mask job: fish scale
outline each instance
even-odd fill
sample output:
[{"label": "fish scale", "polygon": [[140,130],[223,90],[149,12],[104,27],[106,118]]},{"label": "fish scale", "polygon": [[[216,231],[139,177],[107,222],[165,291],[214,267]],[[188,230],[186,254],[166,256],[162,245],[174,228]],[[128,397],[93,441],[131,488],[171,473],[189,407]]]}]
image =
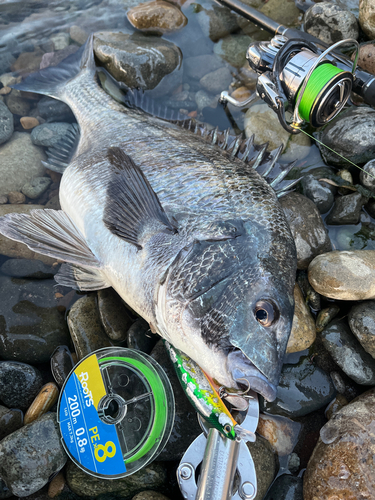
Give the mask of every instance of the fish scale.
[{"label": "fish scale", "polygon": [[0,219],[0,232],[13,239],[24,242],[35,251],[66,261],[55,277],[59,283],[81,290],[94,290],[112,286],[129,306],[150,324],[151,329],[193,360],[219,385],[238,390],[244,377],[249,386],[269,400],[274,400],[293,317],[293,292],[296,268],[296,254],[293,240],[277,198],[297,181],[281,181],[293,165],[281,166],[276,163],[281,149],[266,153],[266,145],[256,146],[251,138],[245,140],[217,130],[209,131],[202,125],[178,118],[180,124],[164,121],[147,113],[150,108],[148,98],[142,100],[145,110],[132,108],[139,98],[133,91],[134,102],[125,107],[113,100],[98,84],[91,37],[82,48],[55,67],[49,67],[29,77],[16,88],[45,94],[67,102],[79,122],[62,141],[49,150],[47,167],[63,173],[60,189],[61,211],[38,210],[29,214],[10,214]]}]

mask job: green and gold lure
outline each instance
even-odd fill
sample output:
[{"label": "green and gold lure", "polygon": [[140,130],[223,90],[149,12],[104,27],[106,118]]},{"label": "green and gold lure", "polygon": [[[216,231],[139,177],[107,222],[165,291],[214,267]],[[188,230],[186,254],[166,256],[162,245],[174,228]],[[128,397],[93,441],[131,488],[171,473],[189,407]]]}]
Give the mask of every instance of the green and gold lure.
[{"label": "green and gold lure", "polygon": [[234,419],[223,402],[220,396],[202,369],[190,358],[182,352],[174,347],[168,342],[164,341],[168,353],[176,371],[179,380],[187,397],[195,409],[207,422],[211,426],[215,428],[222,434],[229,439],[234,440],[239,437],[249,441],[255,441],[255,435],[252,433],[241,428]]}]

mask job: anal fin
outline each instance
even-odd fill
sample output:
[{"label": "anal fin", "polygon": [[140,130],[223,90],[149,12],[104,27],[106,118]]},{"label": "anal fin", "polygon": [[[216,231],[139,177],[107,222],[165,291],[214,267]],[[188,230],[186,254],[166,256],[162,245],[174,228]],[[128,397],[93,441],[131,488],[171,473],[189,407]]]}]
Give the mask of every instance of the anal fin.
[{"label": "anal fin", "polygon": [[107,199],[104,213],[103,222],[111,232],[142,250],[142,234],[146,226],[151,226],[158,231],[166,230],[176,234],[178,228],[170,222],[157,196],[142,171],[124,151],[117,147],[113,147],[108,150],[107,157],[113,168],[113,176],[107,188]]},{"label": "anal fin", "polygon": [[80,137],[80,130],[77,123],[70,125],[70,129],[65,136],[52,147],[48,148],[46,152],[48,158],[48,162],[41,162],[45,167],[51,170],[62,174],[70,163],[73,157],[78,145]]},{"label": "anal fin", "polygon": [[64,262],[55,276],[55,279],[58,284],[76,289],[82,291],[92,291],[110,287],[111,285],[105,280],[100,271],[100,269],[84,266],[80,266]]}]

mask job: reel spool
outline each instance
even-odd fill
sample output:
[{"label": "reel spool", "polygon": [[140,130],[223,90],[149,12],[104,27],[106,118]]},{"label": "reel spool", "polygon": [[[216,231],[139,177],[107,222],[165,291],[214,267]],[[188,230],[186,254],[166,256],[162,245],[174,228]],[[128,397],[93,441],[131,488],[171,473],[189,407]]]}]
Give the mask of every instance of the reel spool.
[{"label": "reel spool", "polygon": [[170,436],[174,420],[174,400],[172,388],[164,371],[150,356],[135,350],[115,347],[101,349],[85,357],[72,371],[65,382],[60,395],[57,414],[64,448],[74,463],[87,473],[103,479],[114,479],[131,475],[146,465],[161,452]]}]

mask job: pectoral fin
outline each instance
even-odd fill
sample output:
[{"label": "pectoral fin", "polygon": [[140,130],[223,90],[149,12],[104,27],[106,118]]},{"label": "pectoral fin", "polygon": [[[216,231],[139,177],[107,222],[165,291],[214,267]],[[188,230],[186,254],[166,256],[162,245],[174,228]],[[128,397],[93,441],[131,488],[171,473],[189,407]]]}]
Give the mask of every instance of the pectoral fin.
[{"label": "pectoral fin", "polygon": [[157,230],[168,230],[173,233],[177,232],[177,228],[169,220],[157,196],[142,171],[122,149],[113,147],[108,150],[108,158],[113,168],[113,174],[107,190],[107,200],[103,220],[106,226],[110,231],[138,248],[142,249],[142,240],[141,236],[146,226],[151,225]]}]

